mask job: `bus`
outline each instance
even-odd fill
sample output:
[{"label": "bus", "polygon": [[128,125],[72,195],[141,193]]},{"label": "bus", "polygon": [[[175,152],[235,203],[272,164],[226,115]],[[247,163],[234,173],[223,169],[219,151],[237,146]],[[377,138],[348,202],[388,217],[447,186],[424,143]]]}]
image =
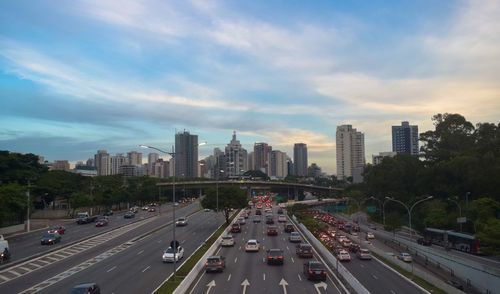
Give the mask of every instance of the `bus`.
[{"label": "bus", "polygon": [[444,230],[432,228],[426,228],[423,235],[424,239],[429,241],[433,244],[452,249],[474,254],[482,254],[480,241],[473,235],[458,232],[451,230]]}]

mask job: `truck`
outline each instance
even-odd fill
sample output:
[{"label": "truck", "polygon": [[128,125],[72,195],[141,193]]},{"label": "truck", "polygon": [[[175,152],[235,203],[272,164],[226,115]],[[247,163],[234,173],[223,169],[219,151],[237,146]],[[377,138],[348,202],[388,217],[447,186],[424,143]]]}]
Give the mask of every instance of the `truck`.
[{"label": "truck", "polygon": [[79,224],[83,224],[92,223],[96,221],[97,219],[97,215],[91,215],[87,212],[81,212],[77,213],[77,218],[76,223]]}]

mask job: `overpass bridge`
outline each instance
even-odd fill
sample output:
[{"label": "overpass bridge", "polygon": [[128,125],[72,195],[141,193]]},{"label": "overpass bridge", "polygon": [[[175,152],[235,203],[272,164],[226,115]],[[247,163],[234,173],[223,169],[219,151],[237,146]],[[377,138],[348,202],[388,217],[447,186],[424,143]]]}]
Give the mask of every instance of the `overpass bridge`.
[{"label": "overpass bridge", "polygon": [[299,194],[306,192],[310,192],[323,197],[339,197],[344,190],[341,188],[317,186],[307,184],[269,181],[232,180],[218,181],[209,180],[207,181],[199,181],[169,182],[161,182],[156,185],[160,187],[164,187],[168,190],[173,189],[175,184],[175,189],[197,189],[201,195],[203,191],[201,190],[212,187],[232,187],[237,186],[243,189],[247,190],[247,194],[250,198],[252,191],[273,191],[288,195],[288,199],[298,199]]}]

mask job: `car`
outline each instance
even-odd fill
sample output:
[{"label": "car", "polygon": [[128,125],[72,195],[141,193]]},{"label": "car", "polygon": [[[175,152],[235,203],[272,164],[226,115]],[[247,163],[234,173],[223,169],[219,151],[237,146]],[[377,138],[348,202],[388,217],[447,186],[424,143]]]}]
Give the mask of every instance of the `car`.
[{"label": "car", "polygon": [[179,206],[179,204],[180,203],[176,202],[172,205],[177,206]]},{"label": "car", "polygon": [[405,262],[412,262],[412,257],[409,253],[405,252],[401,252],[397,257],[399,259]]},{"label": "car", "polygon": [[231,232],[234,233],[241,233],[241,225],[238,223],[233,223],[231,227]]},{"label": "car", "polygon": [[283,214],[283,210],[284,209],[280,208],[277,210],[277,214]]},{"label": "car", "polygon": [[128,212],[124,214],[124,218],[128,219],[130,218],[134,218],[135,216],[135,214],[134,213],[129,211],[130,212]]},{"label": "car", "polygon": [[113,210],[110,209],[106,210],[103,214],[103,216],[112,216],[113,214]]},{"label": "car", "polygon": [[349,247],[349,251],[354,252],[352,253],[357,253],[360,249],[360,245],[356,244],[357,243],[352,243]]},{"label": "car", "polygon": [[366,233],[366,237],[367,241],[369,239],[375,239],[375,237],[373,233],[369,232]]},{"label": "car", "polygon": [[369,250],[364,248],[360,248],[356,253],[357,258],[363,260],[371,260],[372,258],[371,254]]},{"label": "car", "polygon": [[[164,262],[176,262],[183,258],[184,252],[184,248],[181,246],[180,246],[176,248],[170,247],[165,250],[162,256],[163,263]],[[174,252],[177,251],[176,253]]]},{"label": "car", "polygon": [[144,211],[146,211],[150,208],[147,206],[143,206],[142,209]]},{"label": "car", "polygon": [[463,285],[459,282],[454,280],[447,280],[446,283],[458,289],[463,291],[464,289]]},{"label": "car", "polygon": [[61,235],[55,232],[53,233],[48,233],[48,232],[44,234],[41,239],[41,245],[54,245],[55,243],[59,243],[61,240]]},{"label": "car", "polygon": [[209,212],[212,211],[208,208],[205,208],[204,210],[205,212]]},{"label": "car", "polygon": [[225,257],[221,256],[211,256],[209,257],[208,257],[206,262],[205,265],[205,271],[208,272],[223,272],[223,271],[225,268]]},{"label": "car", "polygon": [[352,241],[346,238],[341,241],[341,245],[346,248],[348,248],[352,245]]},{"label": "car", "polygon": [[266,261],[267,259],[267,264],[278,264],[283,265],[284,263],[284,251],[281,249],[268,249],[267,252]]},{"label": "car", "polygon": [[418,244],[425,246],[430,246],[432,245],[432,241],[428,239],[422,238],[418,238],[417,241]]},{"label": "car", "polygon": [[130,211],[134,213],[138,213],[139,209],[139,208],[135,206],[131,208],[130,207]]},{"label": "car", "polygon": [[286,222],[287,220],[286,216],[284,215],[279,215],[278,218],[278,222]]},{"label": "car", "polygon": [[245,213],[242,214],[242,217],[246,219],[248,219],[249,215],[249,214],[245,212]]},{"label": "car", "polygon": [[285,232],[289,233],[294,231],[294,227],[293,224],[289,223],[288,223],[284,225],[284,232]]},{"label": "car", "polygon": [[247,241],[245,245],[245,251],[248,252],[258,252],[260,250],[260,246],[259,242],[255,239],[251,239]]},{"label": "car", "polygon": [[257,215],[262,215],[262,211],[259,209],[257,209],[255,213]]},{"label": "car", "polygon": [[96,227],[102,227],[108,225],[108,219],[106,218],[101,218],[97,220],[95,224]]},{"label": "car", "polygon": [[278,231],[276,226],[268,226],[267,229],[267,235],[270,236],[276,236],[278,235]]},{"label": "car", "polygon": [[241,225],[245,225],[246,223],[245,218],[241,217],[238,218],[238,223]]},{"label": "car", "polygon": [[352,231],[351,234],[353,237],[358,237],[358,233],[354,231]]},{"label": "car", "polygon": [[253,222],[256,223],[260,223],[261,221],[261,217],[256,215],[256,216],[253,217]]},{"label": "car", "polygon": [[179,218],[178,218],[175,224],[177,226],[187,226],[188,222],[186,217],[181,217]]},{"label": "car", "polygon": [[373,230],[377,230],[377,228],[375,224],[369,224],[369,228]]},{"label": "car", "polygon": [[219,244],[223,247],[228,246],[233,246],[235,245],[235,241],[233,236],[229,234],[222,236],[221,243]]},{"label": "car", "polygon": [[326,273],[326,269],[322,263],[318,261],[309,261],[303,264],[303,272],[307,279],[310,280],[317,280],[326,281],[327,274]]},{"label": "car", "polygon": [[154,212],[157,210],[153,207],[150,207],[148,210],[148,212]]},{"label": "car", "polygon": [[59,235],[65,234],[65,230],[66,230],[64,226],[58,225],[54,226],[52,226],[48,231],[48,233],[56,233],[61,234]]},{"label": "car", "polygon": [[87,283],[83,284],[80,284],[73,287],[70,293],[71,294],[100,294],[100,287],[95,283]]},{"label": "car", "polygon": [[266,216],[266,224],[274,224],[274,220],[272,216]]},{"label": "car", "polygon": [[296,246],[296,255],[302,258],[311,258],[313,257],[313,253],[312,246],[309,244],[305,243],[301,243]]},{"label": "car", "polygon": [[338,253],[337,257],[339,260],[340,261],[350,261],[351,259],[351,257],[349,253],[347,252],[349,251],[344,250],[340,250]]},{"label": "car", "polygon": [[297,232],[291,232],[289,238],[288,236],[289,241],[293,243],[297,243],[302,241],[302,239],[299,233]]}]

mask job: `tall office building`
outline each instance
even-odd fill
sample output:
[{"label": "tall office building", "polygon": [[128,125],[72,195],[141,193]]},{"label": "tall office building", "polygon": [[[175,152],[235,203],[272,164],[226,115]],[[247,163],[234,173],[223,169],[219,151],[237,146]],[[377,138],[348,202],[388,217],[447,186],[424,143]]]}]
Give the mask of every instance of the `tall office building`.
[{"label": "tall office building", "polygon": [[307,175],[308,162],[307,145],[303,143],[297,143],[295,144],[294,145],[294,175],[301,177],[306,177]]},{"label": "tall office building", "polygon": [[[148,175],[153,176],[155,176],[158,169],[159,168],[155,168],[155,164],[159,159],[159,154],[157,153],[149,153],[148,156]],[[161,176],[156,176],[159,177]]]},{"label": "tall office building", "polygon": [[96,167],[98,176],[103,176],[110,175],[111,171],[111,166],[110,157],[106,150],[98,150],[97,154],[94,155],[94,163]]},{"label": "tall office building", "polygon": [[409,125],[409,122],[403,120],[401,126],[392,126],[392,151],[398,154],[404,154],[417,155],[419,154],[418,137],[418,125]]},{"label": "tall office building", "polygon": [[191,135],[189,132],[185,131],[184,132],[180,132],[175,135],[175,176],[178,177],[194,178],[198,176],[198,135]]},{"label": "tall office building", "polygon": [[359,182],[363,180],[359,178],[365,166],[365,157],[364,134],[352,128],[352,125],[342,125],[337,127],[336,136],[336,149],[337,171],[337,178],[340,180],[345,180],[349,177],[353,177],[353,182]]},{"label": "tall office building", "polygon": [[268,175],[271,177],[275,177],[279,179],[283,179],[284,178],[288,175],[287,162],[287,154],[278,150],[274,150],[270,152],[270,169],[269,167],[270,172]]},{"label": "tall office building", "polygon": [[252,151],[248,153],[248,161],[247,159],[248,170],[255,170],[254,156],[254,152]]},{"label": "tall office building", "polygon": [[247,151],[242,146],[239,140],[236,139],[236,133],[234,130],[231,142],[226,146],[225,151],[225,172],[226,172],[225,176],[228,177],[241,176],[247,169]]},{"label": "tall office building", "polygon": [[254,169],[256,170],[260,170],[265,173],[269,175],[270,170],[269,169],[269,157],[272,150],[272,146],[270,146],[266,143],[255,143],[254,146]]},{"label": "tall office building", "polygon": [[112,175],[119,174],[121,166],[126,165],[128,160],[127,159],[123,154],[119,153],[114,156],[111,156],[110,159],[111,168],[110,173]]},{"label": "tall office building", "polygon": [[130,165],[134,165],[138,166],[142,165],[142,153],[134,151],[132,151],[127,153],[128,163]]}]

